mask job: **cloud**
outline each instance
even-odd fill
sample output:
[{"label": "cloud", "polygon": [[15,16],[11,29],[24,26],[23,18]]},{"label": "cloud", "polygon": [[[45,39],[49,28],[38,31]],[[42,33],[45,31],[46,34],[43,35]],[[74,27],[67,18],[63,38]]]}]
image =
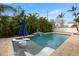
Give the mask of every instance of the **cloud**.
[{"label": "cloud", "polygon": [[64,9],[65,10],[61,9],[63,10],[59,9],[61,10],[53,10],[49,12],[49,20],[53,19],[56,20],[56,17],[62,12],[66,13],[65,16],[64,17],[65,23],[66,23],[73,20],[74,18],[72,15],[72,13],[67,13],[68,12]]},{"label": "cloud", "polygon": [[59,10],[53,10],[48,13],[50,14],[59,14],[63,11]]},{"label": "cloud", "polygon": [[60,9],[56,9],[58,10],[53,10],[48,13],[49,17],[49,19],[56,19],[56,17],[63,11]]}]

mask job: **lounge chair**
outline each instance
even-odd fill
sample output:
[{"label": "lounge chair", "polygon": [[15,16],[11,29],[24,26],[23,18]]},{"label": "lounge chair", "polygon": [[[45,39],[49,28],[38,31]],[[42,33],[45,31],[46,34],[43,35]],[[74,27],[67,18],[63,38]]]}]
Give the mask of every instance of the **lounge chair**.
[{"label": "lounge chair", "polygon": [[[30,41],[30,38],[23,38],[21,39],[15,38],[11,41],[15,41],[16,44],[21,47],[24,47],[28,44],[26,44],[29,39]],[[26,42],[26,40],[27,40],[27,41]]]},{"label": "lounge chair", "polygon": [[17,38],[13,38],[12,42],[13,41],[21,41],[26,40],[30,40],[30,38],[21,38],[23,39],[19,38],[21,39]]}]

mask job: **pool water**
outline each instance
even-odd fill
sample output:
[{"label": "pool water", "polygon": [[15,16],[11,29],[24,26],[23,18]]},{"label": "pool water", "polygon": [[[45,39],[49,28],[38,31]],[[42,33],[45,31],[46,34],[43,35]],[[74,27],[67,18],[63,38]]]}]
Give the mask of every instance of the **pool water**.
[{"label": "pool water", "polygon": [[69,36],[67,35],[62,35],[52,34],[49,34],[45,35],[35,35],[35,36],[31,38],[31,40],[44,47],[50,47],[54,49],[55,49],[61,45]]},{"label": "pool water", "polygon": [[27,41],[27,42],[25,47],[21,47],[16,44],[16,42],[13,42],[14,51],[16,56],[24,56],[24,54],[25,56],[24,51],[26,51],[34,55],[38,54],[44,47],[50,47],[54,49],[57,49],[69,36],[70,35],[65,35],[51,34],[43,34],[39,35],[41,34],[37,34],[34,36],[29,38],[32,40]]}]

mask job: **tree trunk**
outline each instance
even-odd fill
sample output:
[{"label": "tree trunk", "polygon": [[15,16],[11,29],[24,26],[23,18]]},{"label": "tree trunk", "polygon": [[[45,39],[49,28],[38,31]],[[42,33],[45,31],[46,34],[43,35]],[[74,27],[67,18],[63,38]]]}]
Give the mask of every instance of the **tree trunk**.
[{"label": "tree trunk", "polygon": [[76,26],[77,31],[79,32],[79,23],[77,23]]}]

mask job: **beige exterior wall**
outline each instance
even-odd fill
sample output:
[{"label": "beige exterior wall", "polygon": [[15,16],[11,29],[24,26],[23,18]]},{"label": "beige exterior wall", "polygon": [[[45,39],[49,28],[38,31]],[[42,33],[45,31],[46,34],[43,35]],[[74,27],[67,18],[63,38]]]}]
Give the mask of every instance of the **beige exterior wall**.
[{"label": "beige exterior wall", "polygon": [[79,32],[75,29],[77,28],[56,28],[55,27],[54,32],[68,32],[77,33]]}]

